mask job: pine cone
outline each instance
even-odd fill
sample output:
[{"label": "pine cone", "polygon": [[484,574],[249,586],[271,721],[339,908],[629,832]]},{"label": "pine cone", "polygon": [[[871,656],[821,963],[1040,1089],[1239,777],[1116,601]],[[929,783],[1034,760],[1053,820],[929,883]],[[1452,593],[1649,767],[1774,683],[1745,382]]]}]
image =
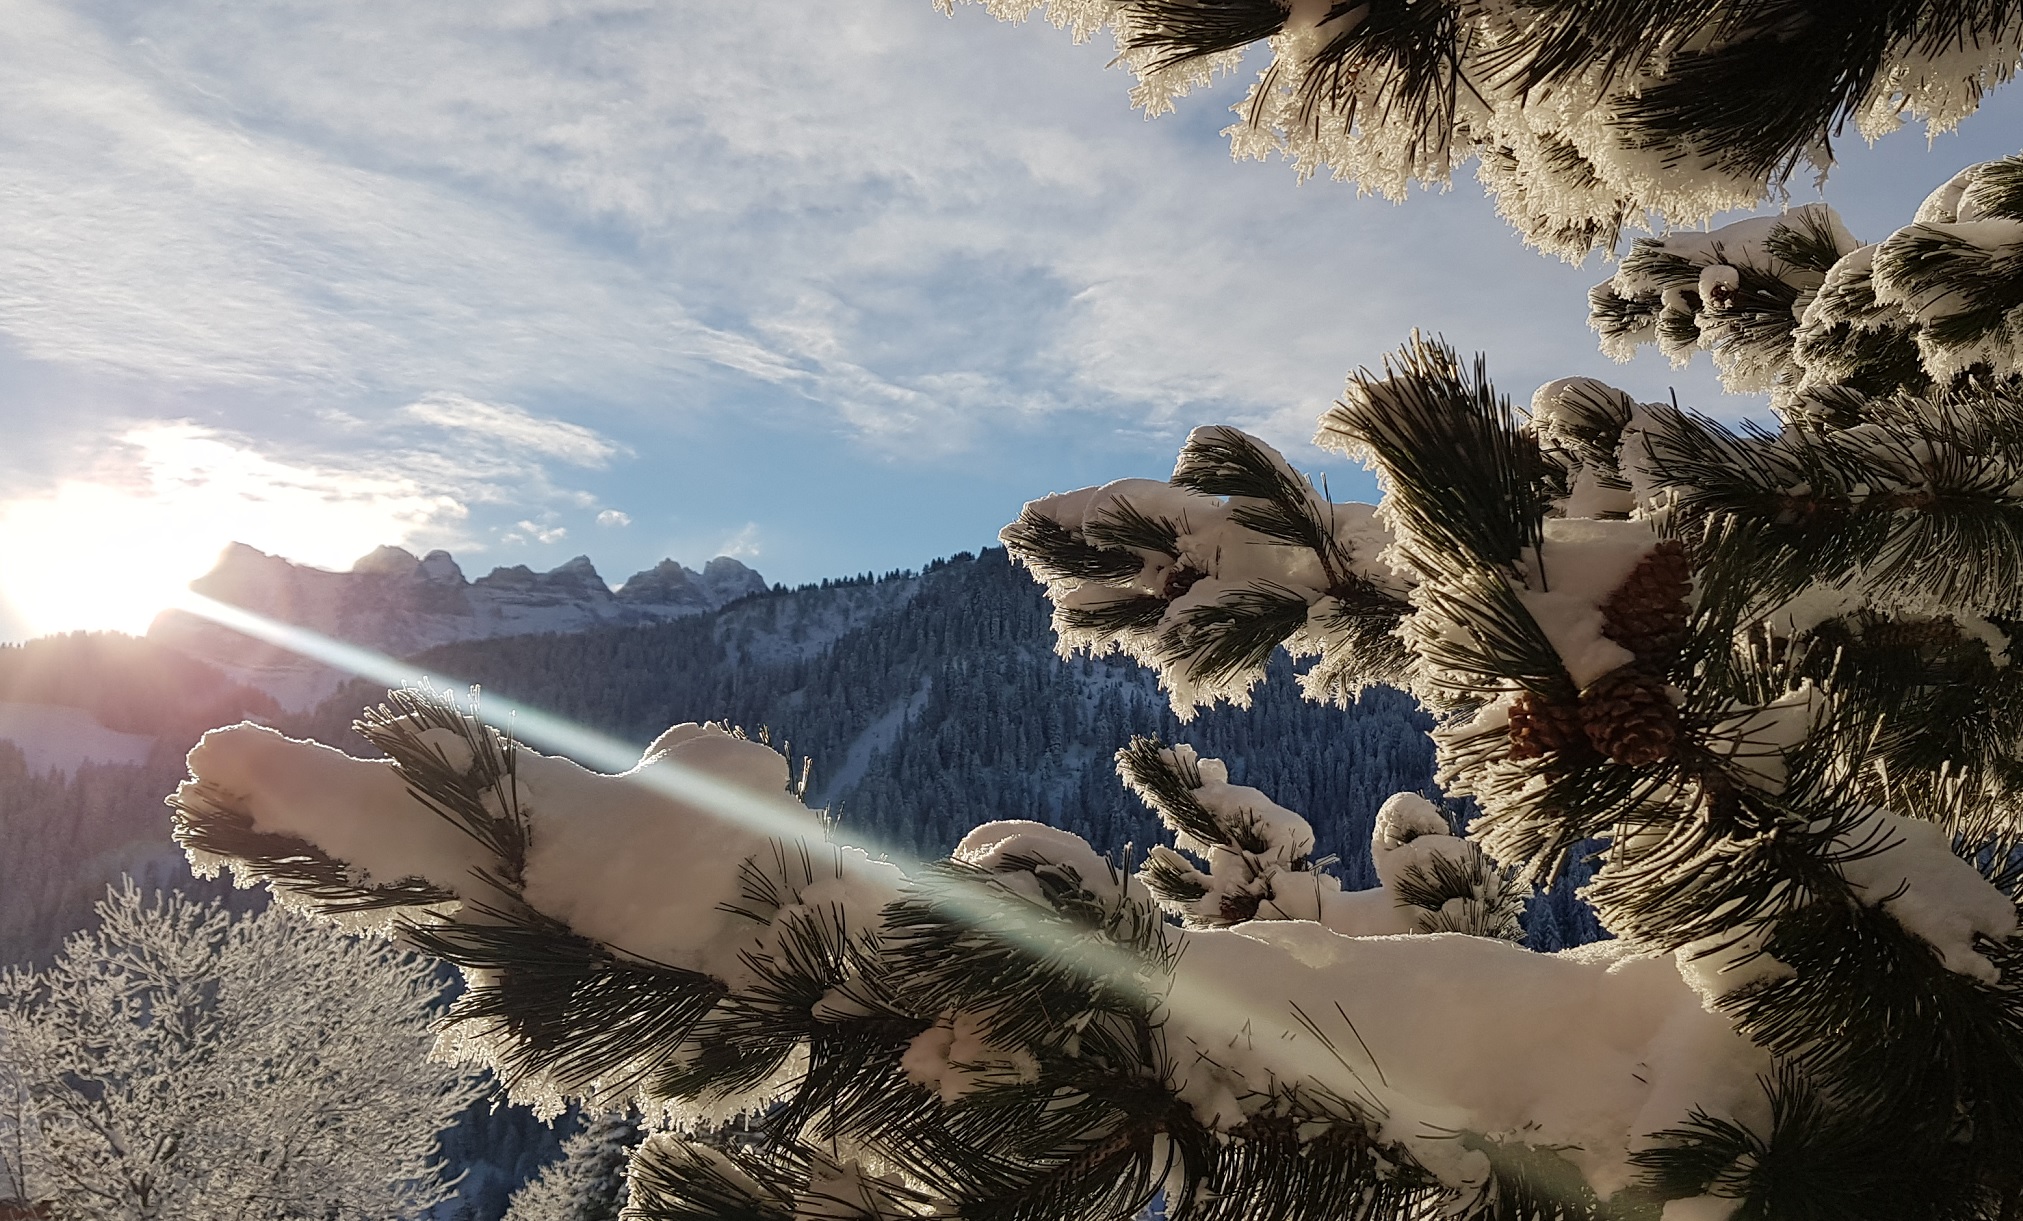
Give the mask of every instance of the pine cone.
[{"label": "pine cone", "polygon": [[1641,659],[1662,656],[1682,648],[1687,639],[1687,596],[1691,588],[1691,566],[1683,545],[1677,540],[1663,540],[1644,558],[1602,606],[1604,635]]},{"label": "pine cone", "polygon": [[1576,706],[1551,704],[1528,692],[1523,692],[1513,701],[1508,714],[1510,759],[1525,760],[1560,752],[1583,741],[1583,728],[1580,709]]},{"label": "pine cone", "polygon": [[1587,738],[1594,748],[1618,764],[1641,766],[1663,761],[1675,752],[1681,728],[1678,710],[1669,697],[1662,679],[1627,665],[1602,677],[1582,692],[1579,710]]},{"label": "pine cone", "polygon": [[1191,587],[1207,574],[1184,565],[1178,565],[1168,571],[1162,585],[1161,596],[1169,601],[1175,600],[1187,593]]}]

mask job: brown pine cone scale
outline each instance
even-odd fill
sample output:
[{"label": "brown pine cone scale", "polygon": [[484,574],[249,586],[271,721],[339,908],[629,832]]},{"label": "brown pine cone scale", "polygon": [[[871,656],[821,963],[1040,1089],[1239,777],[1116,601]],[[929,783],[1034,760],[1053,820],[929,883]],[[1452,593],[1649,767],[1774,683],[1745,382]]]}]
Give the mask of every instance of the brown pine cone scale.
[{"label": "brown pine cone scale", "polygon": [[1680,715],[1660,677],[1626,666],[1603,676],[1582,692],[1579,711],[1586,737],[1595,749],[1616,763],[1632,766],[1646,766],[1668,759],[1676,752],[1681,730]]},{"label": "brown pine cone scale", "polygon": [[1659,542],[1602,605],[1604,635],[1642,660],[1673,653],[1686,643],[1689,608],[1686,601],[1692,585],[1692,568],[1683,544],[1674,539]]},{"label": "brown pine cone scale", "polygon": [[1509,758],[1525,760],[1561,752],[1582,742],[1584,732],[1579,707],[1552,704],[1529,692],[1523,692],[1513,702],[1508,713]]}]

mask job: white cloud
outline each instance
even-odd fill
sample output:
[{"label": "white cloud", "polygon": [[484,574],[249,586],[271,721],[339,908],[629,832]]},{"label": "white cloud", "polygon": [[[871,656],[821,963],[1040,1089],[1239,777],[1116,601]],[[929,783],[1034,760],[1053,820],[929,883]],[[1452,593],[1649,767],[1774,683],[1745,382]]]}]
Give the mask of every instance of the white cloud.
[{"label": "white cloud", "polygon": [[739,529],[723,539],[716,547],[714,555],[745,559],[761,556],[760,537],[762,528],[755,522],[747,522]]},{"label": "white cloud", "polygon": [[453,394],[490,405],[568,392],[668,410],[670,382],[765,383],[803,398],[808,418],[892,453],[940,455],[973,445],[995,418],[1074,404],[1144,418],[1207,400],[1258,413],[1328,394],[1378,307],[1323,314],[1385,245],[1337,229],[1326,243],[1301,230],[1348,201],[1342,192],[1294,192],[1285,171],[1233,172],[1219,150],[1203,158],[1183,123],[1144,124],[1126,109],[1124,74],[1100,71],[1102,48],[1070,49],[1058,31],[1004,27],[967,7],[949,21],[924,0],[866,0],[850,5],[586,2],[324,0],[282,6],[175,0],[89,9],[23,0],[0,39],[11,88],[0,102],[0,152],[11,166],[0,209],[0,325],[29,356],[188,385],[303,386],[364,400],[402,395],[440,424]]},{"label": "white cloud", "polygon": [[632,522],[630,515],[621,510],[613,509],[605,509],[598,513],[595,520],[598,525],[604,527],[622,527],[629,526]]},{"label": "white cloud", "polygon": [[428,395],[403,409],[410,418],[447,430],[473,434],[478,441],[510,449],[542,454],[572,465],[595,468],[605,466],[620,448],[590,428],[564,421],[536,416],[514,405],[485,403],[460,394],[439,392]]},{"label": "white cloud", "polygon": [[517,530],[503,535],[502,541],[517,543],[522,543],[530,541],[545,545],[560,541],[569,535],[566,527],[540,524],[530,520],[523,519],[515,523]]},{"label": "white cloud", "polygon": [[[298,486],[341,506],[356,487],[382,487],[388,508],[371,540],[503,541],[493,527],[637,500],[613,490],[629,458],[680,473],[688,437],[745,428],[759,454],[777,427],[825,446],[830,435],[940,473],[987,472],[1005,454],[1127,439],[1135,455],[1167,448],[1184,425],[1218,418],[1253,425],[1309,463],[1302,442],[1348,368],[1376,361],[1417,326],[1491,353],[1498,384],[1518,398],[1547,377],[1592,372],[1656,399],[1678,378],[1658,360],[1618,372],[1596,354],[1584,326],[1584,289],[1602,270],[1570,271],[1526,253],[1470,187],[1393,208],[1322,181],[1296,188],[1284,165],[1229,164],[1217,97],[1148,125],[1127,108],[1128,77],[1042,23],[1005,27],[972,5],[941,18],[928,0],[664,0],[103,0],[14,0],[0,35],[0,388],[11,402],[0,514],[55,501],[72,485],[140,506],[167,503],[126,444],[110,475],[88,451],[142,423],[200,419],[218,444],[285,469],[219,476],[220,487]],[[1993,135],[2010,150],[2020,85],[1972,148],[1948,144],[1870,193],[1902,193],[1893,221]],[[812,515],[790,492],[763,521],[775,559],[793,552],[785,523]],[[705,520],[673,476],[655,484],[658,517]],[[21,393],[69,377],[76,408]],[[303,558],[316,543],[305,525],[276,547]],[[1059,485],[1052,467],[1032,474],[1033,490]],[[724,545],[756,548],[757,526]],[[639,420],[677,417],[658,434]]]},{"label": "white cloud", "polygon": [[[0,596],[11,633],[105,626],[136,631],[188,581],[206,570],[226,543],[238,541],[309,565],[341,569],[379,544],[483,551],[483,534],[471,531],[474,507],[584,506],[589,494],[555,483],[551,466],[600,467],[622,450],[593,429],[459,396],[427,396],[376,426],[341,414],[326,422],[336,430],[316,443],[263,440],[182,420],[98,422],[116,438],[77,466],[35,479],[24,471],[10,474],[13,494],[0,500]],[[497,541],[547,545],[568,537],[549,509]]]}]

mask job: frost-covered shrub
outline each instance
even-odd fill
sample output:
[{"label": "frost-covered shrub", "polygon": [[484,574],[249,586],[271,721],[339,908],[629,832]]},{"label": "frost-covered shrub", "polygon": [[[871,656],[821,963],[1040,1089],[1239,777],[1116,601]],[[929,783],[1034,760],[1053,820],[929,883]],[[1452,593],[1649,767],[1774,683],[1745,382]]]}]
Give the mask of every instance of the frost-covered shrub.
[{"label": "frost-covered shrub", "polygon": [[62,1219],[169,1221],[316,1218],[320,1221],[377,1221],[415,1215],[450,1195],[434,1158],[437,1135],[474,1096],[469,1077],[429,1060],[430,1016],[442,988],[433,966],[384,944],[338,935],[284,909],[240,917],[169,893],[149,900],[130,882],[98,904],[96,928],[74,934],[46,970],[9,970],[0,982],[0,1079],[18,1087],[20,1104],[0,1116],[7,1150],[22,1150],[13,1191]]}]

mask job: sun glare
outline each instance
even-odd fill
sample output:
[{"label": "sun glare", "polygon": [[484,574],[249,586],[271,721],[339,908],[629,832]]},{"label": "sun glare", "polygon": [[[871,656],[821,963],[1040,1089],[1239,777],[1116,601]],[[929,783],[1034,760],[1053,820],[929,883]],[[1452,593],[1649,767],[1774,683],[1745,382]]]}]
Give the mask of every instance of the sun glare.
[{"label": "sun glare", "polygon": [[464,510],[453,498],[427,495],[408,481],[280,463],[193,424],[144,425],[119,438],[132,459],[125,469],[102,479],[66,482],[44,497],[0,503],[0,595],[17,631],[32,635],[75,630],[145,631],[155,615],[180,600],[189,582],[209,569],[225,546],[236,541],[308,564],[340,569],[381,543],[401,543],[460,518]]},{"label": "sun glare", "polygon": [[188,582],[205,571],[222,546],[214,533],[188,522],[149,499],[108,487],[67,483],[50,499],[11,504],[0,517],[0,591],[27,632],[35,634],[84,629],[111,629],[139,634],[155,614],[173,601]]}]

